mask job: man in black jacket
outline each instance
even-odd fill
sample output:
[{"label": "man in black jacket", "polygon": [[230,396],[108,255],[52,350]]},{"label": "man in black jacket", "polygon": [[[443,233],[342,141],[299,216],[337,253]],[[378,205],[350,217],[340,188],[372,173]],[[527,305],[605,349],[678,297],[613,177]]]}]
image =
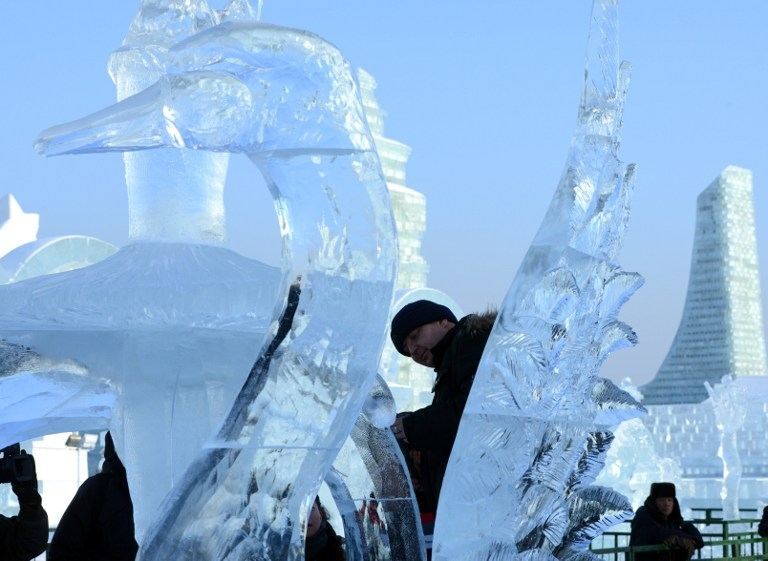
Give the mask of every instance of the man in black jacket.
[{"label": "man in black jacket", "polygon": [[100,473],[88,478],[80,487],[63,515],[52,539],[50,549],[47,557],[48,561],[133,561],[137,555],[138,545],[135,539],[132,502],[130,497],[125,469],[116,453],[111,434],[107,431],[105,439],[104,461]]},{"label": "man in black jacket", "polygon": [[637,561],[686,561],[691,559],[695,550],[700,548],[704,545],[701,535],[694,525],[683,520],[679,504],[676,498],[676,491],[674,483],[651,483],[650,494],[643,505],[637,511],[631,523],[630,547],[656,545],[666,545],[669,549],[651,552],[638,553],[634,556]]},{"label": "man in black jacket", "polygon": [[768,506],[763,508],[762,518],[758,526],[758,535],[764,538],[768,536]]},{"label": "man in black jacket", "polygon": [[10,518],[0,515],[0,558],[4,561],[29,561],[44,552],[48,542],[48,517],[42,506],[42,501],[37,489],[37,481],[33,457],[22,450],[20,455],[14,455],[15,460],[21,458],[25,463],[24,471],[33,476],[22,481],[11,481],[12,489],[17,496],[20,507],[19,514]]},{"label": "man in black jacket", "polygon": [[418,470],[420,489],[416,490],[423,522],[426,514],[435,514],[444,475],[465,405],[485,346],[495,319],[495,312],[481,315],[472,314],[458,320],[448,307],[426,300],[421,300],[404,306],[392,319],[391,338],[397,351],[424,366],[434,368],[436,377],[431,405],[410,413],[400,414],[393,428],[396,437],[410,450],[418,452],[419,462]]}]

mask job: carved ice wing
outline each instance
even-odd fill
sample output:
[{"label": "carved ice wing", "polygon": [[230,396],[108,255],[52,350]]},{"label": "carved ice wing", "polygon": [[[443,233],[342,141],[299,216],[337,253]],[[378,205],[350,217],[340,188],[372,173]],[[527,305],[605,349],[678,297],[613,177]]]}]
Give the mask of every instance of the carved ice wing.
[{"label": "carved ice wing", "polygon": [[639,275],[622,272],[615,261],[628,221],[634,168],[621,163],[617,156],[629,67],[619,59],[617,31],[617,0],[595,0],[593,5],[584,88],[565,169],[550,206],[510,288],[481,360],[460,426],[442,488],[437,517],[434,557],[436,561],[477,558],[511,559],[548,558],[563,546],[574,547],[625,515],[619,494],[588,487],[604,462],[610,438],[605,428],[640,413],[639,404],[613,385],[596,383],[600,365],[616,350],[637,343],[633,329],[616,318],[621,307],[642,282]]}]

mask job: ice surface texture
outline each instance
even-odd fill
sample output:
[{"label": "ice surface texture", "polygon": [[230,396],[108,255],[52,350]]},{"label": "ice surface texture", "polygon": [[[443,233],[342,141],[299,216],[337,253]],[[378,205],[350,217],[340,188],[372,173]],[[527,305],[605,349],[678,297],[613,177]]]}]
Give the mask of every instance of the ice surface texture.
[{"label": "ice surface texture", "polygon": [[383,378],[379,376],[363,412],[356,422],[351,434],[334,462],[332,473],[325,477],[345,521],[347,559],[418,561],[425,558],[426,552],[415,498],[405,462],[398,443],[389,427],[394,420],[395,402]]},{"label": "ice surface texture", "polygon": [[613,351],[636,343],[634,330],[617,319],[620,307],[642,283],[640,275],[624,272],[615,262],[629,218],[633,167],[622,164],[617,157],[623,108],[628,78],[628,64],[619,62],[616,0],[597,0],[593,3],[583,96],[565,168],[552,203],[504,301],[475,378],[443,484],[437,516],[434,556],[436,560],[525,559],[582,559],[592,538],[631,515],[628,499],[610,489],[592,485],[604,462],[612,437],[610,429],[623,420],[643,414],[641,407],[630,395],[597,375],[601,364]]},{"label": "ice surface texture", "polygon": [[743,427],[746,420],[746,409],[743,405],[746,401],[746,393],[743,387],[736,383],[732,376],[725,375],[720,383],[712,387],[707,381],[704,384],[714,411],[718,429],[720,433],[720,445],[718,449],[718,456],[722,460],[723,468],[723,477],[720,495],[722,502],[724,520],[739,520],[739,491],[743,469],[738,447],[738,433]]},{"label": "ice surface texture", "polygon": [[[395,270],[395,231],[386,188],[349,65],[334,46],[309,33],[260,24],[248,18],[245,10],[217,25],[207,26],[205,17],[191,19],[201,30],[161,52],[163,74],[151,85],[90,117],[44,132],[37,148],[47,154],[177,149],[246,154],[263,174],[273,194],[284,245],[284,273],[272,329],[256,361],[241,388],[216,437],[178,480],[142,543],[142,559],[301,559],[305,518],[318,487],[350,432],[374,382],[390,304]],[[176,17],[203,2],[143,2],[140,18],[153,20],[152,31],[166,23],[171,30]],[[146,443],[137,441],[131,427],[123,427],[129,477],[135,468],[130,450],[147,454]],[[154,483],[131,477],[131,491]],[[141,396],[128,396],[123,408],[126,415]],[[157,382],[141,377],[145,397]],[[189,345],[191,354],[209,352],[210,346]],[[161,345],[174,333],[153,337]],[[167,349],[173,361],[180,348]],[[195,404],[183,404],[184,411],[194,410]],[[168,444],[185,441],[180,434]],[[113,69],[113,76],[131,75]]]}]

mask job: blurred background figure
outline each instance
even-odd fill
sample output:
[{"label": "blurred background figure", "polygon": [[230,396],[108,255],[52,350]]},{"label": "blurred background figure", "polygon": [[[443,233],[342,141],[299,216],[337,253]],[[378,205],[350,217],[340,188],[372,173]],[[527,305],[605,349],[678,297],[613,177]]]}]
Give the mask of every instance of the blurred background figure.
[{"label": "blurred background figure", "polygon": [[329,522],[329,514],[323,507],[318,496],[316,497],[311,509],[307,525],[307,530],[305,546],[305,561],[345,561],[346,558],[343,539],[338,536]]},{"label": "blurred background figure", "polygon": [[0,483],[10,483],[19,503],[19,514],[10,518],[0,515],[0,558],[4,561],[29,561],[46,550],[48,536],[48,517],[42,506],[42,501],[37,488],[37,479],[34,458],[17,444],[2,449],[3,456],[0,460]]},{"label": "blurred background figure", "polygon": [[692,523],[683,521],[679,504],[676,498],[676,489],[673,483],[659,482],[651,484],[650,493],[643,506],[638,509],[631,523],[630,547],[656,545],[666,545],[671,549],[658,551],[636,553],[635,557],[636,561],[686,561],[691,559],[696,549],[700,549],[704,544],[701,535]]},{"label": "blurred background figure", "polygon": [[104,459],[101,472],[87,479],[80,487],[63,515],[52,539],[47,561],[101,561],[105,559],[112,561],[134,561],[138,550],[138,545],[135,539],[133,508],[128,486],[125,468],[116,453],[111,435],[108,431],[105,438]]}]

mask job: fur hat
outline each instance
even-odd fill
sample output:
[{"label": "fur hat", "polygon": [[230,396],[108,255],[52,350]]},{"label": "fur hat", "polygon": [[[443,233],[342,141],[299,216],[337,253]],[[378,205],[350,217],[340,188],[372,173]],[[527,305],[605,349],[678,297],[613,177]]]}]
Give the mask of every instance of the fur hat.
[{"label": "fur hat", "polygon": [[651,484],[650,493],[650,498],[676,498],[676,489],[674,483],[666,482],[656,482]]},{"label": "fur hat", "polygon": [[411,356],[404,345],[406,337],[414,330],[423,325],[444,319],[446,319],[454,323],[458,323],[457,319],[451,310],[447,307],[428,300],[418,300],[403,307],[394,317],[391,324],[391,339],[395,347],[399,353],[405,356]]}]

